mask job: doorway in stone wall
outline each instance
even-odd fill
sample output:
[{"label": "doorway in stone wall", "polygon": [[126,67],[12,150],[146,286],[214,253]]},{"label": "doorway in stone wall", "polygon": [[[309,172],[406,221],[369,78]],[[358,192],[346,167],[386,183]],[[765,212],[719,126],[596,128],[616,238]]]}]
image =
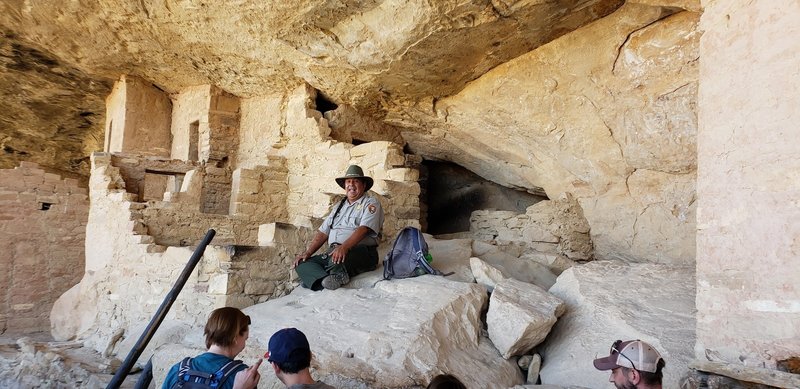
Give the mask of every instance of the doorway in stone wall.
[{"label": "doorway in stone wall", "polygon": [[173,172],[167,172],[159,170],[146,169],[144,179],[140,182],[139,191],[139,202],[152,201],[159,201],[163,200],[165,192],[180,192],[184,176],[184,174]]},{"label": "doorway in stone wall", "polygon": [[199,121],[195,121],[190,124],[189,133],[189,148],[188,161],[199,161]]},{"label": "doorway in stone wall", "polygon": [[424,160],[420,167],[420,206],[423,230],[433,235],[451,234],[470,231],[470,214],[476,210],[504,210],[524,213],[528,207],[542,200],[548,200],[545,196],[505,187],[485,179],[465,168],[450,162]]}]

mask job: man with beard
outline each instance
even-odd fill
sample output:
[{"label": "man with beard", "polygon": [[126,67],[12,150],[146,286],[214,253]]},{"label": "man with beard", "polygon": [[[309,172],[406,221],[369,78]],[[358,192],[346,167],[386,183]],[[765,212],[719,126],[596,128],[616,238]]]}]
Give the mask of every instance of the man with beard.
[{"label": "man with beard", "polygon": [[611,345],[609,356],[593,360],[593,365],[600,371],[612,370],[608,381],[613,383],[617,389],[662,389],[663,370],[665,363],[659,352],[648,343],[638,340],[622,341],[618,340]]},{"label": "man with beard", "polygon": [[[343,177],[336,178],[337,184],[344,189],[346,197],[339,202],[323,222],[306,251],[296,256],[294,267],[301,280],[304,287],[314,290],[329,289],[334,290],[349,282],[351,277],[364,272],[374,270],[378,262],[377,244],[384,218],[382,207],[378,200],[367,193],[374,183],[372,178],[364,175],[363,170],[358,165],[350,165]],[[322,255],[312,255],[327,241],[329,248]]]}]

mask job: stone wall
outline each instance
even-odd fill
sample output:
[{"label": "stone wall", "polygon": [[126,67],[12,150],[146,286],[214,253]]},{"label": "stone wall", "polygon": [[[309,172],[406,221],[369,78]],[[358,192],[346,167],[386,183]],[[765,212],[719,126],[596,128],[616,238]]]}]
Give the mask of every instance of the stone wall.
[{"label": "stone wall", "polygon": [[366,174],[374,178],[375,184],[371,191],[382,203],[385,214],[383,240],[391,240],[399,230],[406,226],[419,227],[419,208],[418,159],[404,154],[401,145],[392,142],[377,141],[356,145],[334,141],[330,138],[331,130],[322,114],[313,108],[317,91],[307,85],[301,85],[289,94],[283,115],[286,119],[281,146],[270,153],[284,157],[286,161],[288,191],[285,198],[289,224],[316,228],[344,192],[333,180],[342,175],[350,164],[359,164]]},{"label": "stone wall", "polygon": [[172,112],[172,104],[167,94],[146,81],[135,77],[123,75],[115,84],[113,90],[106,100],[106,124],[105,137],[106,141],[104,150],[108,152],[124,152],[165,157],[169,157],[171,140],[170,127],[170,119]]},{"label": "stone wall", "polygon": [[58,175],[46,172],[33,163],[23,162],[16,169],[0,170],[0,292],[0,333],[29,333],[49,330],[48,319],[52,305],[56,298],[79,281],[84,269],[84,241],[89,205],[86,189],[78,186],[78,181],[71,179],[63,179]]},{"label": "stone wall", "polygon": [[[176,247],[194,245],[205,235],[207,228],[215,228],[219,232],[184,288],[168,317],[192,324],[203,323],[212,309],[227,305],[244,307],[286,294],[296,286],[290,267],[296,253],[304,248],[288,241],[276,246],[271,234],[261,234],[265,247],[252,247],[259,244],[258,226],[250,219],[219,215],[201,215],[196,208],[198,202],[182,197],[183,192],[170,192],[166,197],[169,201],[136,202],[136,195],[126,192],[120,169],[112,165],[113,156],[96,152],[92,157],[93,168],[90,183],[91,208],[88,220],[86,242],[87,271],[80,283],[62,295],[54,305],[51,317],[53,337],[62,340],[79,338],[98,351],[113,353],[120,337],[139,336],[132,332],[150,319],[192,254],[192,247]],[[181,189],[196,196],[201,178],[196,171],[189,171]],[[310,233],[302,228],[291,232],[297,239],[305,239]],[[182,207],[195,207],[193,213]],[[167,247],[159,240],[169,240]]]},{"label": "stone wall", "polygon": [[[196,169],[201,165],[191,162],[152,157],[143,157],[137,154],[121,153],[110,154],[111,164],[119,169],[120,176],[124,181],[127,192],[133,195],[135,200],[141,202],[149,200],[162,200],[165,192],[178,192],[178,182],[182,182],[183,178],[187,172]],[[163,180],[158,180],[152,176],[162,176],[169,179]]]},{"label": "stone wall", "polygon": [[288,173],[285,159],[278,156],[268,156],[267,161],[267,166],[258,166],[251,169],[242,168],[236,169],[233,173],[232,193],[230,210],[232,215],[248,216],[257,223],[284,222],[288,220],[288,213],[285,206],[288,189]]},{"label": "stone wall", "polygon": [[173,106],[171,127],[172,139],[171,158],[194,161],[207,160],[210,151],[209,136],[209,109],[211,102],[212,87],[208,85],[199,86],[186,88],[173,97]]},{"label": "stone wall", "polygon": [[[593,259],[593,248],[589,232],[589,225],[578,202],[570,196],[565,195],[561,199],[541,201],[529,207],[523,215],[512,211],[501,211],[481,210],[472,212],[470,231],[474,239],[492,243],[501,247],[516,246],[523,255],[549,257],[562,256],[574,261],[587,261]],[[555,262],[555,257],[545,261],[550,263]]]},{"label": "stone wall", "polygon": [[208,108],[209,134],[209,147],[207,160],[217,162],[219,167],[224,167],[232,165],[236,157],[236,153],[239,143],[239,134],[240,102],[239,98],[226,92],[221,89],[216,87],[211,87],[211,95],[210,104]]},{"label": "stone wall", "polygon": [[698,359],[775,368],[777,361],[800,356],[800,263],[797,256],[800,251],[800,145],[797,141],[800,137],[800,73],[800,41],[792,38],[800,35],[800,3],[788,0],[762,2],[736,1],[705,1],[701,25],[705,32],[701,41],[700,129],[698,138],[697,297],[697,343],[695,349]]},{"label": "stone wall", "polygon": [[242,168],[251,168],[268,163],[265,157],[275,144],[279,143],[281,139],[281,129],[285,124],[284,106],[285,102],[285,96],[280,94],[269,96],[241,99],[241,110],[238,148],[235,166]]},{"label": "stone wall", "polygon": [[231,201],[232,179],[232,172],[230,168],[222,168],[206,165],[203,169],[205,173],[200,201],[202,205],[201,212],[211,214],[228,215]]}]

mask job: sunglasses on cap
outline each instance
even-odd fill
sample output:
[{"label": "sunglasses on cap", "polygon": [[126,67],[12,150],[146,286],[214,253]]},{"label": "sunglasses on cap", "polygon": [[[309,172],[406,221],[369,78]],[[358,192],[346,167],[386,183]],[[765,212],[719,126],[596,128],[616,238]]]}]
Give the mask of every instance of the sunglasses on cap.
[{"label": "sunglasses on cap", "polygon": [[638,370],[632,360],[624,354],[623,354],[619,348],[621,346],[622,342],[621,340],[616,340],[612,345],[610,349],[610,354],[616,353],[620,355],[626,359],[630,362],[633,369]]}]

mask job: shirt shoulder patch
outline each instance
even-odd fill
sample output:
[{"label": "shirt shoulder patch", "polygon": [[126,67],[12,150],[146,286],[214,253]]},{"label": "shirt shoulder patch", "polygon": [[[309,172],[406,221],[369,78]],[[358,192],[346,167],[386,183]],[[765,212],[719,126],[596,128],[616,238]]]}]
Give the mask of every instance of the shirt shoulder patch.
[{"label": "shirt shoulder patch", "polygon": [[370,204],[368,207],[368,212],[371,214],[375,214],[377,208],[374,204]]}]

